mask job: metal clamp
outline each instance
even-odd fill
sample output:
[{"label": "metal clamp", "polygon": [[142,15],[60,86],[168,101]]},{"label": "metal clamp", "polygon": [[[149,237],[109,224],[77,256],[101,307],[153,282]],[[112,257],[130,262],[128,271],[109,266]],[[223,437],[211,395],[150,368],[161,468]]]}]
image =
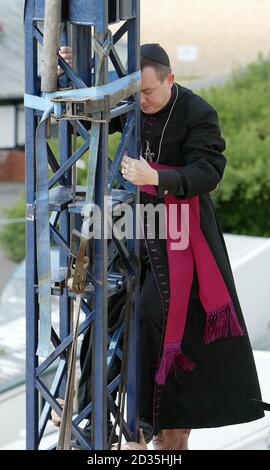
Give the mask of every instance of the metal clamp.
[{"label": "metal clamp", "polygon": [[97,119],[90,116],[94,113],[103,111],[106,103],[104,99],[95,101],[89,98],[76,99],[59,97],[52,100],[52,101],[57,104],[55,110],[56,108],[56,114],[53,115],[57,120],[61,119],[76,120],[83,120],[92,122],[103,123],[107,122],[105,120]]},{"label": "metal clamp", "polygon": [[[83,237],[81,233],[73,229],[71,239],[71,252],[67,274],[66,282],[66,286],[71,290],[79,294],[84,292],[86,286],[87,276],[87,269],[89,262],[89,258],[85,254],[88,240]],[[80,238],[80,243],[78,251],[76,257],[74,254],[74,249],[76,245],[76,238]]]}]

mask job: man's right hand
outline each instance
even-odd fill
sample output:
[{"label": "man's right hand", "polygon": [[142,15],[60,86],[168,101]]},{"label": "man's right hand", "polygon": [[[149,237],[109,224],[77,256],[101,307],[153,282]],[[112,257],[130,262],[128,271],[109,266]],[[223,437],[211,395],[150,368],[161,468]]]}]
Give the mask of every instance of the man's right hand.
[{"label": "man's right hand", "polygon": [[[72,66],[72,48],[67,46],[62,46],[59,51],[59,55],[68,63],[68,65]],[[58,77],[62,75],[64,73],[60,66],[58,66]]]},{"label": "man's right hand", "polygon": [[[144,450],[148,450],[147,444],[146,444],[143,432],[141,428],[139,430],[139,443],[131,441],[124,444],[121,444],[120,450],[128,450],[137,451]],[[111,450],[118,450],[118,448],[117,444],[116,444],[112,446]]]},{"label": "man's right hand", "polygon": [[[52,408],[51,413],[51,418],[53,422],[53,424],[57,427],[59,427],[61,423],[61,418]],[[56,400],[62,408],[63,408],[65,401],[63,399],[59,398],[56,399],[58,400]]]}]

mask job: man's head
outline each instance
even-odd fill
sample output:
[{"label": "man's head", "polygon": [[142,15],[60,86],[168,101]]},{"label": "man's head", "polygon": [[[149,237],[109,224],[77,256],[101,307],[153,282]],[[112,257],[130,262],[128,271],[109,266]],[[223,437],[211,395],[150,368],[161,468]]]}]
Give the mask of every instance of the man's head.
[{"label": "man's head", "polygon": [[159,45],[159,44],[153,43],[155,44],[146,44],[142,45],[140,50],[141,56],[141,70],[142,74],[141,79],[141,110],[148,114],[154,114],[166,106],[171,96],[171,91],[174,81],[174,76],[172,73],[169,58],[165,50]]}]

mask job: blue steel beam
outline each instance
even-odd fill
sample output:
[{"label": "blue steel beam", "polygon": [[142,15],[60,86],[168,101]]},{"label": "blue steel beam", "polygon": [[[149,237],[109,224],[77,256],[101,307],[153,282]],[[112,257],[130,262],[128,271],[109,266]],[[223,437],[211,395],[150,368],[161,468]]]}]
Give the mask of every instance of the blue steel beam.
[{"label": "blue steel beam", "polygon": [[[34,176],[35,172],[35,132],[37,123],[33,109],[26,109],[25,113],[26,125],[26,132],[25,151],[27,156],[26,161],[26,270],[26,330],[27,334],[26,343],[26,359],[27,363],[26,372],[26,414],[27,418],[26,429],[26,446],[29,450],[38,448],[38,395],[34,380],[36,368],[38,364],[38,360],[36,354],[36,350],[38,334],[38,327],[36,319],[37,303],[37,296],[34,290],[37,278],[36,267],[36,251],[34,207],[35,199],[35,180]],[[33,35],[34,31],[32,17],[35,4],[34,0],[28,0],[25,5],[25,92],[31,95],[35,95],[39,92],[36,87],[37,81],[37,45]]]},{"label": "blue steel beam", "polygon": [[[75,215],[78,221],[81,208],[64,196],[71,188],[73,167],[91,143],[88,132],[80,121],[62,121],[60,116],[59,129],[59,158],[50,148],[47,139],[48,126],[42,130],[42,137],[38,142],[41,153],[49,164],[54,174],[50,179],[42,160],[41,171],[36,165],[36,132],[42,110],[48,118],[52,112],[61,116],[63,103],[59,99],[79,101],[86,97],[96,104],[98,100],[106,102],[111,108],[121,100],[129,98],[112,109],[103,109],[101,104],[102,118],[95,189],[95,201],[102,210],[102,223],[106,213],[104,197],[114,191],[119,204],[123,202],[133,204],[138,200],[138,193],[132,185],[128,185],[128,192],[112,189],[113,183],[118,177],[119,185],[123,183],[118,167],[126,147],[131,155],[138,157],[140,152],[139,143],[139,105],[137,93],[140,81],[139,62],[139,0],[115,1],[116,10],[109,15],[116,21],[121,18],[126,20],[113,36],[114,46],[126,32],[128,37],[128,62],[126,71],[114,49],[111,52],[111,58],[120,79],[109,83],[110,77],[106,68],[103,78],[105,85],[91,88],[91,83],[96,72],[98,63],[92,60],[92,33],[102,45],[108,33],[108,0],[67,0],[69,16],[64,18],[61,45],[71,43],[68,33],[72,24],[76,47],[76,72],[59,59],[61,65],[69,82],[64,77],[61,83],[71,84],[75,89],[40,96],[40,82],[37,73],[37,43],[42,44],[43,38],[35,20],[43,21],[44,0],[25,0],[26,86],[25,90],[26,120],[26,146],[27,254],[26,262],[27,270],[26,300],[27,306],[27,365],[26,369],[27,401],[27,449],[37,449],[43,437],[52,408],[61,414],[61,408],[55,398],[63,393],[66,381],[67,350],[74,336],[70,333],[70,303],[75,294],[60,284],[51,284],[50,293],[60,296],[59,333],[51,329],[52,352],[39,366],[36,352],[39,336],[39,306],[36,298],[39,291],[37,275],[36,206],[36,184],[37,178],[45,189],[61,183],[53,189],[59,189],[59,203],[49,200],[48,225],[50,236],[59,247],[61,274],[67,269],[67,256],[70,252],[71,218]],[[79,334],[83,334],[91,324],[94,329],[94,367],[92,373],[94,393],[93,399],[72,423],[72,433],[83,449],[107,449],[107,435],[106,426],[108,401],[115,417],[119,411],[110,394],[119,387],[123,378],[119,374],[107,385],[107,375],[116,357],[122,362],[126,359],[120,345],[123,334],[123,324],[110,338],[107,331],[108,297],[120,292],[117,286],[119,274],[107,273],[107,242],[103,233],[102,240],[94,240],[94,274],[93,289],[85,292],[81,308],[86,317],[79,327]],[[125,438],[135,437],[138,423],[138,406],[137,385],[136,367],[138,348],[134,334],[138,329],[138,301],[137,297],[130,327],[130,355],[128,375],[128,421],[122,423]],[[112,164],[108,161],[108,119],[125,113],[127,117],[122,137]],[[138,253],[138,245],[132,240],[127,248],[119,242],[116,247],[132,281],[137,269],[130,262],[130,253]],[[93,444],[87,441],[77,426],[91,412],[95,423]],[[60,358],[60,362],[56,370],[50,389],[43,383],[43,376]],[[85,141],[77,151],[71,148],[72,132],[79,133]],[[40,397],[46,400],[40,416],[39,408]],[[125,280],[118,285],[123,289],[127,285]],[[44,209],[42,199],[39,199],[39,208]],[[88,304],[88,298],[94,299],[94,304]],[[59,100],[52,107],[52,99]]]},{"label": "blue steel beam", "polygon": [[[99,163],[97,168],[95,190],[96,203],[101,208],[101,224],[102,238],[94,240],[94,246],[96,279],[98,284],[95,293],[95,301],[96,313],[93,344],[93,367],[94,371],[93,392],[93,410],[92,415],[94,423],[103,423],[103,426],[94,426],[93,439],[95,449],[100,450],[107,449],[107,390],[104,386],[107,382],[106,352],[107,350],[107,335],[108,315],[107,282],[104,282],[107,275],[107,240],[104,239],[104,231],[105,213],[107,213],[104,196],[108,196],[108,168],[107,164],[108,146],[108,123],[103,123],[100,127],[100,139],[98,151],[98,155]],[[101,2],[94,0],[96,4],[97,23],[95,33],[97,41],[102,45],[106,38],[108,30],[108,0]],[[105,84],[108,79],[108,59],[106,59],[104,69],[103,78]],[[96,63],[95,70],[97,74],[98,57],[95,55]],[[101,119],[105,117],[104,113],[101,113]]]},{"label": "blue steel beam", "polygon": [[[59,237],[58,241],[59,251],[59,262],[61,267],[67,268],[69,260],[65,245],[66,243],[70,244],[70,217],[67,208],[61,211],[59,219]],[[64,288],[63,293],[60,297],[59,302],[59,313],[60,319],[59,334],[61,342],[65,337],[69,335],[71,327],[71,304],[72,300],[69,297],[67,288]],[[68,161],[72,151],[72,137],[70,125],[68,121],[59,122],[59,163],[61,167]],[[66,21],[61,32],[60,45],[69,45],[71,41]],[[66,383],[66,375],[63,375],[59,390],[59,397],[64,398]],[[72,183],[72,171],[70,168],[63,176],[65,179],[65,185],[69,187]],[[50,232],[52,234],[51,229]]]},{"label": "blue steel beam", "polygon": [[[94,108],[95,102],[103,102],[107,96],[110,97],[110,104],[114,106],[118,104],[120,100],[125,99],[133,93],[138,92],[140,84],[140,72],[137,71],[126,76],[103,85],[96,87],[85,88],[73,90],[61,91],[53,93],[43,93],[43,97],[34,96],[30,94],[25,94],[24,103],[26,107],[37,109],[45,111],[49,108],[52,103],[55,103],[53,113],[55,116],[62,117],[61,109],[58,108],[58,103],[72,101],[78,101],[89,100]],[[98,109],[94,109],[94,111],[98,111]]]},{"label": "blue steel beam", "polygon": [[[128,353],[129,361],[127,385],[127,419],[128,425],[133,434],[133,439],[137,439],[136,432],[138,431],[139,403],[139,370],[138,366],[139,354],[139,303],[140,283],[138,282],[136,286],[134,308],[131,319],[129,337],[129,348]],[[140,17],[140,0],[132,0],[132,5],[135,17],[127,22],[128,28],[128,74],[131,74],[140,69],[140,23],[138,20]],[[139,158],[141,149],[140,130],[140,97],[138,92],[134,96],[135,108],[132,113],[135,124],[132,130],[132,133],[128,143],[128,153],[133,156]],[[133,204],[133,227],[135,228],[134,239],[128,242],[128,247],[130,251],[134,253],[137,258],[139,258],[139,243],[134,241],[139,239],[137,231],[138,224],[136,218],[136,206],[139,202],[139,194],[137,190],[135,201]],[[130,185],[126,185],[126,188],[129,189]]]}]

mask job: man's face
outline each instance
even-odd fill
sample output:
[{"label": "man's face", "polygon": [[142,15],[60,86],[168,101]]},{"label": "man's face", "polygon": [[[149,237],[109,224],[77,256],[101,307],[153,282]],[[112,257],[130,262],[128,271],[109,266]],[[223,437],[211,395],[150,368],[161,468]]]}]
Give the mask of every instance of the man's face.
[{"label": "man's face", "polygon": [[171,95],[171,90],[173,85],[174,79],[174,75],[170,73],[165,79],[164,81],[160,81],[153,67],[148,66],[143,69],[141,77],[141,84],[140,101],[141,109],[144,113],[149,114],[153,114],[164,108],[170,99]]}]

